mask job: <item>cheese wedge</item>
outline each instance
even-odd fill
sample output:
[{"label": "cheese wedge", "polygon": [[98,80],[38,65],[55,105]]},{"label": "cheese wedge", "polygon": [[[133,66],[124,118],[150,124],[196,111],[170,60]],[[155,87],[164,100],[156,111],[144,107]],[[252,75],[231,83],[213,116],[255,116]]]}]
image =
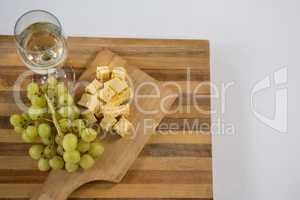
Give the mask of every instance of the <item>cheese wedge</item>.
[{"label": "cheese wedge", "polygon": [[98,96],[93,96],[93,101],[89,104],[88,104],[87,108],[92,112],[95,114],[98,113],[100,113],[102,109],[103,103],[96,97]]},{"label": "cheese wedge", "polygon": [[94,113],[97,118],[101,118],[103,115],[103,110],[104,102],[98,99],[99,103],[98,107],[97,108]]},{"label": "cheese wedge", "polygon": [[81,114],[83,118],[87,124],[92,124],[96,122],[97,122],[97,118],[95,116],[90,110],[87,110],[81,113]]},{"label": "cheese wedge", "polygon": [[117,122],[117,119],[111,115],[104,115],[103,119],[101,120],[100,125],[102,129],[108,132],[112,130],[113,125]]},{"label": "cheese wedge", "polygon": [[79,105],[87,108],[88,102],[90,102],[92,97],[92,95],[85,93],[81,96],[81,97],[79,101],[76,103]]},{"label": "cheese wedge", "polygon": [[116,67],[112,70],[111,74],[111,78],[118,78],[122,80],[125,80],[126,76],[126,69],[122,67]]},{"label": "cheese wedge", "polygon": [[122,116],[120,115],[127,116],[129,115],[129,104],[125,104],[127,105],[115,106],[109,106],[107,105],[103,106],[103,110],[102,111],[104,115],[111,115],[115,117]]},{"label": "cheese wedge", "polygon": [[121,92],[125,89],[128,88],[128,84],[126,83],[127,82],[118,78],[113,78],[115,79],[112,79],[104,83],[104,87],[109,87],[113,89],[116,93],[120,93]]},{"label": "cheese wedge", "polygon": [[95,79],[86,87],[85,91],[88,93],[93,94],[94,94],[100,89],[103,87],[103,83]]},{"label": "cheese wedge", "polygon": [[111,68],[108,66],[98,66],[96,71],[96,75],[97,79],[101,81],[102,82],[104,82],[110,79],[111,73]]},{"label": "cheese wedge", "polygon": [[128,84],[126,83],[127,82],[118,78],[113,78],[115,79],[112,79],[104,83],[104,87],[109,87],[113,89],[117,94],[121,92],[127,88],[128,88]]},{"label": "cheese wedge", "polygon": [[107,104],[107,105],[112,106],[118,106],[122,104],[127,103],[130,99],[131,93],[132,93],[130,89],[131,88],[128,88],[124,90],[120,93],[112,97],[110,101]]},{"label": "cheese wedge", "polygon": [[116,93],[112,88],[108,87],[106,87],[102,88],[100,91],[99,89],[98,96],[99,98],[107,103],[108,102],[112,99],[112,97],[116,95]]},{"label": "cheese wedge", "polygon": [[119,121],[113,126],[113,130],[122,137],[128,136],[131,135],[133,126],[125,117],[121,117]]},{"label": "cheese wedge", "polygon": [[89,109],[89,110],[93,112],[97,111],[98,106],[99,108],[100,101],[100,99],[99,101],[97,95],[93,95],[86,93],[84,93],[81,98],[78,102],[78,105],[80,105]]}]

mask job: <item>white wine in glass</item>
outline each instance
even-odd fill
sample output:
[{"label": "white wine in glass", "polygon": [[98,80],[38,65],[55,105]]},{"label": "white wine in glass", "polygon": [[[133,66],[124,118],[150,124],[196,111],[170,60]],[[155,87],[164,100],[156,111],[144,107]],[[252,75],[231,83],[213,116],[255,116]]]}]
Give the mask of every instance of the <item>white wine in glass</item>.
[{"label": "white wine in glass", "polygon": [[60,22],[58,20],[54,15],[46,11],[40,10],[32,10],[24,14],[17,20],[14,31],[17,51],[25,65],[33,71],[39,74],[54,74],[58,78],[71,79],[73,82],[74,73],[71,69],[67,69],[68,73],[61,67],[65,67],[64,65],[67,55],[67,47]]}]

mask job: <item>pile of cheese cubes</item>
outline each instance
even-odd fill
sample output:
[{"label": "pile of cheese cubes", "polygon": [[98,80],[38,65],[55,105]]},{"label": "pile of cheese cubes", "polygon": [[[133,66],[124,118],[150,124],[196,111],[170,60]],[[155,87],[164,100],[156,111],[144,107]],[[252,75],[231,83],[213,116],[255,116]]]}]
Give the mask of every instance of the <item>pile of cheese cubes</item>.
[{"label": "pile of cheese cubes", "polygon": [[80,99],[77,104],[84,107],[88,109],[82,113],[83,118],[90,124],[95,123],[99,121],[101,129],[106,132],[115,133],[123,137],[131,134],[132,129],[132,125],[128,119],[129,113],[129,102],[131,94],[131,90],[126,80],[126,72],[125,68],[121,67],[117,67],[113,68],[108,66],[98,66],[96,73],[96,78],[85,88],[85,92]]}]

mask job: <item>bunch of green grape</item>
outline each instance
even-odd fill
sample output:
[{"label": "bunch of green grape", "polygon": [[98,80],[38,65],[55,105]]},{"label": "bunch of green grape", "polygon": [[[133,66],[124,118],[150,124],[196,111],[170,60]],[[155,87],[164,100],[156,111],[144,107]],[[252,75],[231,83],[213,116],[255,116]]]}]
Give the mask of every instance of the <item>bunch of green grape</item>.
[{"label": "bunch of green grape", "polygon": [[101,156],[104,151],[104,148],[101,143],[97,141],[97,133],[94,129],[87,127],[85,121],[81,118],[80,111],[74,103],[73,99],[64,83],[58,81],[53,77],[48,77],[46,84],[40,85],[34,81],[27,85],[27,96],[32,104],[26,113],[20,114],[15,114],[10,117],[10,122],[14,127],[15,131],[20,134],[23,140],[27,143],[35,143],[30,147],[29,152],[30,157],[38,161],[38,168],[42,171],[47,171],[51,169],[65,169],[69,172],[75,172],[81,168],[86,169],[90,168],[94,165],[95,159]]}]

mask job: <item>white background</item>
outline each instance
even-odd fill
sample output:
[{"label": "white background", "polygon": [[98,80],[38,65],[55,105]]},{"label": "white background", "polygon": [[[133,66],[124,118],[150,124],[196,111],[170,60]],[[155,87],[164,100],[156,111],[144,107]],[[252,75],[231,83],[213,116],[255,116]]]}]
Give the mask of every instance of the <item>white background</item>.
[{"label": "white background", "polygon": [[[300,1],[294,0],[228,0],[224,1],[206,0],[181,0],[157,0],[145,1],[141,0],[123,1],[64,1],[60,0],[42,1],[25,1],[1,0],[0,5],[0,34],[11,34],[16,19],[23,13],[31,9],[45,9],[57,15],[61,21],[65,30],[68,35],[92,36],[164,38],[184,38],[209,39],[211,47],[211,67],[212,81],[218,83],[234,81],[234,85],[227,91],[225,113],[219,117],[227,123],[233,123],[235,127],[235,136],[214,136],[213,146],[214,170],[214,196],[216,200],[263,200],[267,199],[278,200],[293,200],[300,197],[300,176],[299,172],[300,164],[299,105],[299,95],[300,55]],[[250,92],[254,84],[281,67],[288,67],[288,133],[281,134],[259,121],[251,111],[250,102]],[[270,89],[258,97],[256,102],[258,110],[270,116],[274,113],[274,90]],[[217,100],[213,100],[214,107],[216,107]]]}]

